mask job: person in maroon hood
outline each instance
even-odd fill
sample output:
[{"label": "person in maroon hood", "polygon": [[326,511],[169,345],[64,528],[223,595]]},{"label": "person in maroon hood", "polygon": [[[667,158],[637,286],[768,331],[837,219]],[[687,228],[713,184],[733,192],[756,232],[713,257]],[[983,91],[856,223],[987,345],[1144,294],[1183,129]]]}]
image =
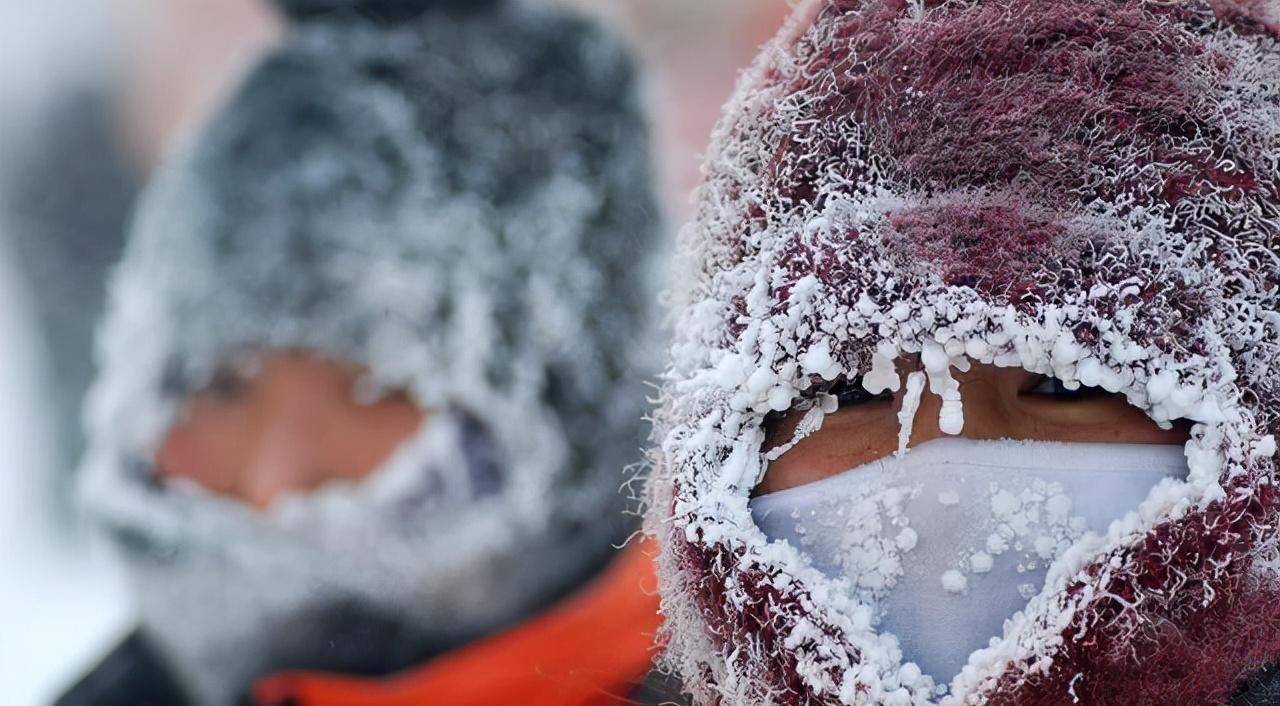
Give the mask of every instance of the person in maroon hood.
[{"label": "person in maroon hood", "polygon": [[1275,486],[1280,406],[1280,2],[1216,0],[809,0],[745,74],[712,140],[694,222],[684,232],[673,302],[675,335],[657,414],[647,528],[658,541],[666,662],[698,704],[1045,705],[1280,704],[1268,666],[1280,658],[1280,495]]}]

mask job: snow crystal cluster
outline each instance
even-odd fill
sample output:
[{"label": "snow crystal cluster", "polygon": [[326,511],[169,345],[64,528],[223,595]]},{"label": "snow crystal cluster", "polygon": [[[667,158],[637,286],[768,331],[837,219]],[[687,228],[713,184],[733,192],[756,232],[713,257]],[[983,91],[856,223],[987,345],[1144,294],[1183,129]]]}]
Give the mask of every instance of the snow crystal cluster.
[{"label": "snow crystal cluster", "polygon": [[[919,496],[921,484],[909,484],[887,486],[882,482],[862,488],[855,496],[837,496],[828,501],[819,518],[815,510],[810,518],[791,513],[802,550],[834,542],[836,547],[824,547],[821,553],[837,557],[827,572],[848,578],[856,599],[871,605],[879,604],[902,575],[902,557],[916,547],[919,539],[905,504]],[[1083,536],[1086,528],[1084,517],[1070,515],[1073,501],[1060,484],[1039,480],[1016,493],[994,481],[989,483],[989,534],[954,557],[953,565],[937,577],[948,592],[961,593],[967,588],[969,574],[986,574],[992,570],[996,558],[1012,551],[1017,556],[1019,573],[1045,568]],[[958,506],[959,498],[955,491],[941,491],[938,502],[945,508]],[[1040,586],[1027,583],[1037,592]]]},{"label": "snow crystal cluster", "polygon": [[1181,447],[1124,444],[942,439],[926,442],[903,456],[883,458],[813,482],[756,497],[749,504],[756,524],[772,544],[787,543],[800,550],[806,561],[835,582],[832,589],[870,609],[875,628],[895,638],[902,654],[936,682],[935,691],[941,695],[975,649],[981,648],[1043,588],[1053,564],[1090,531],[1102,535],[1114,521],[1125,522],[1158,483],[1178,481],[1186,475],[1186,460]]},{"label": "snow crystal cluster", "polygon": [[[796,518],[801,548],[810,549],[817,542],[835,542],[839,545],[831,552],[836,558],[834,574],[850,578],[852,589],[859,600],[873,606],[879,603],[902,575],[902,555],[915,548],[918,537],[904,511],[905,503],[919,490],[911,487],[879,487],[871,486],[852,498],[842,497],[832,502],[834,506],[823,516],[826,521],[814,524],[801,517]],[[838,524],[831,522],[832,518],[839,518]]]},{"label": "snow crystal cluster", "polygon": [[[1095,658],[1086,645],[1156,658],[1135,627],[1146,621],[1175,622],[1220,602],[1257,555],[1276,511],[1270,502],[1280,410],[1280,50],[1266,3],[1008,0],[930,4],[810,0],[743,76],[709,149],[697,219],[683,232],[671,356],[656,421],[648,526],[659,540],[669,660],[702,700],[770,704],[928,704],[1015,703],[1025,687],[1083,694],[1106,685],[1071,679]],[[974,363],[1014,367],[1122,395],[1162,426],[1180,418],[1193,421],[1186,480],[1159,484],[1133,515],[1062,550],[1067,534],[1043,540],[1058,558],[1045,586],[988,649],[979,651],[943,698],[902,657],[893,640],[877,632],[865,603],[845,596],[792,545],[767,542],[750,516],[746,500],[768,466],[762,450],[764,415],[810,402],[810,430],[820,423],[826,383],[843,376],[878,391],[896,385],[892,364],[917,357],[923,369],[907,377],[900,450],[906,447],[915,405],[926,388],[944,401],[939,423],[946,433],[963,432],[964,411],[952,371]],[[1199,535],[1210,531],[1241,539],[1204,548]],[[964,591],[960,568],[947,585]]]}]

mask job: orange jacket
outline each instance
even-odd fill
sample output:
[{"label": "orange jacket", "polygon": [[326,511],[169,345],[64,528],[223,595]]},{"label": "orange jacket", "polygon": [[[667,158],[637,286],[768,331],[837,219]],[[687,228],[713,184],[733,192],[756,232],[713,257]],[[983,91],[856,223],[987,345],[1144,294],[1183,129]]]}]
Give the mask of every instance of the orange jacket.
[{"label": "orange jacket", "polygon": [[371,680],[301,672],[281,674],[261,681],[252,689],[255,701],[266,706],[289,704],[296,706],[466,706],[611,706],[627,702],[626,697],[645,677],[653,664],[654,636],[660,622],[651,552],[643,544],[625,549],[604,572],[583,589],[516,629],[480,640],[399,675],[387,679]]}]

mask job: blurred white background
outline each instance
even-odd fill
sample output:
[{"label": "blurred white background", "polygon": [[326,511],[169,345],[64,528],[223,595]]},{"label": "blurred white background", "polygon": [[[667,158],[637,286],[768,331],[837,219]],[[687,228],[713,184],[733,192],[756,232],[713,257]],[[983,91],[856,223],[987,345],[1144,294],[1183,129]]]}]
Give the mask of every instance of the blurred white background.
[{"label": "blurred white background", "polygon": [[[129,620],[119,577],[103,556],[93,554],[58,498],[67,472],[59,455],[58,413],[47,399],[54,374],[48,362],[48,348],[39,328],[32,288],[17,258],[13,232],[22,226],[10,214],[0,211],[0,623],[6,627],[0,642],[0,692],[5,702],[21,706],[45,704],[68,674],[86,666]],[[6,0],[0,4],[0,160],[12,153],[40,123],[44,112],[63,85],[96,78],[94,57],[107,53],[102,39],[109,15],[100,1],[71,0],[55,3],[34,3]],[[0,167],[0,189],[23,177],[12,169]]]}]

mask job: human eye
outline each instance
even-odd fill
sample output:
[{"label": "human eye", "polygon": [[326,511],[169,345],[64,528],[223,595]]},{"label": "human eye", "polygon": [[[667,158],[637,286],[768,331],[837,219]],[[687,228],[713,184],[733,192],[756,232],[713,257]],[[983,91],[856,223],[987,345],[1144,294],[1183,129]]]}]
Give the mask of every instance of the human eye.
[{"label": "human eye", "polygon": [[247,377],[235,368],[224,366],[216,370],[206,385],[201,389],[201,393],[210,395],[222,400],[232,400],[240,398],[248,391],[250,383]]},{"label": "human eye", "polygon": [[780,445],[789,443],[810,413],[815,409],[820,409],[827,414],[847,411],[856,416],[865,416],[853,410],[865,410],[865,414],[875,414],[881,403],[893,403],[894,397],[893,392],[869,393],[863,385],[861,377],[851,379],[841,376],[833,381],[815,389],[809,397],[785,412],[771,412],[765,417],[764,426],[766,434],[765,449],[772,449]]},{"label": "human eye", "polygon": [[890,401],[894,398],[892,392],[884,392],[873,394],[867,391],[863,385],[860,377],[851,380],[841,376],[826,390],[826,394],[836,397],[838,409],[858,406],[876,402]]},{"label": "human eye", "polygon": [[1029,387],[1023,390],[1023,394],[1027,394],[1054,398],[1068,401],[1101,397],[1109,395],[1106,391],[1096,387],[1083,386],[1077,383],[1070,386],[1058,378],[1046,375],[1041,375],[1035,379]]}]

